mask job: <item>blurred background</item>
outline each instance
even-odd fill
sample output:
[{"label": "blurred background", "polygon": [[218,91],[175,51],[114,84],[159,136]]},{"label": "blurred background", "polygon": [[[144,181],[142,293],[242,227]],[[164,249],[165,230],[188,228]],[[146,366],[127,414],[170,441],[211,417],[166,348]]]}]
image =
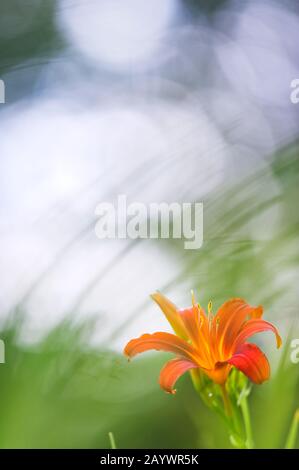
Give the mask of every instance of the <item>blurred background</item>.
[{"label": "blurred background", "polygon": [[[6,104],[0,104],[0,226],[1,248],[0,337],[6,345],[6,364],[0,364],[0,447],[109,447],[108,432],[113,431],[118,447],[142,448],[230,447],[224,427],[200,402],[186,376],[179,383],[176,398],[162,393],[156,382],[165,354],[149,354],[128,365],[120,353],[126,341],[143,333],[170,329],[166,321],[148,295],[158,288],[180,306],[189,305],[191,287],[203,306],[212,298],[215,309],[230,296],[244,297],[250,304],[264,304],[266,318],[279,326],[285,343],[282,353],[276,351],[273,339],[267,335],[256,340],[271,357],[273,380],[253,390],[252,405],[256,442],[258,447],[282,447],[298,401],[299,367],[291,363],[289,340],[299,337],[298,317],[299,159],[299,106],[290,102],[291,81],[299,76],[299,6],[297,0],[244,0],[162,0],[0,0],[0,77],[6,84]],[[184,250],[183,240],[99,240],[95,234],[95,208],[99,202],[116,202],[118,194],[126,194],[129,202],[204,202],[204,243],[199,251]]]}]

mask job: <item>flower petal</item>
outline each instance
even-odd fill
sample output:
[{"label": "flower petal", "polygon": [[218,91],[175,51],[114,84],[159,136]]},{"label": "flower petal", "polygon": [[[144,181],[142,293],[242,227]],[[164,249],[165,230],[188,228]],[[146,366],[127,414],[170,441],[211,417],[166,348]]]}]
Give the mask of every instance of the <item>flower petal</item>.
[{"label": "flower petal", "polygon": [[213,366],[213,358],[211,352],[211,345],[209,342],[209,326],[207,317],[203,309],[197,305],[192,306],[192,307],[184,309],[180,309],[179,313],[182,319],[189,338],[192,342],[202,360],[205,364],[205,368],[209,368]]},{"label": "flower petal", "polygon": [[160,373],[160,377],[159,379],[160,385],[162,389],[169,393],[173,394],[177,391],[173,387],[178,379],[187,371],[191,369],[198,368],[198,365],[193,362],[183,359],[176,358],[166,363],[166,364],[162,369]]},{"label": "flower petal", "polygon": [[232,356],[227,362],[243,372],[249,379],[255,383],[260,384],[269,379],[270,375],[270,366],[267,358],[265,355],[256,345],[248,343],[244,343],[240,347],[237,353]]},{"label": "flower petal", "polygon": [[184,340],[172,334],[168,333],[161,332],[157,332],[153,334],[145,334],[138,338],[131,340],[126,346],[124,350],[124,354],[130,358],[136,355],[146,351],[153,350],[160,350],[166,352],[171,352],[179,356],[191,361],[197,362],[197,354],[194,348]]},{"label": "flower petal", "polygon": [[276,337],[277,347],[278,348],[282,345],[282,340],[275,326],[268,322],[264,320],[253,319],[246,322],[242,328],[236,339],[234,343],[234,349],[237,350],[248,338],[257,333],[270,330],[274,333]]},{"label": "flower petal", "polygon": [[153,293],[151,297],[159,306],[163,312],[174,331],[177,335],[186,340],[188,337],[187,333],[182,320],[178,312],[177,308],[169,299],[159,292]]},{"label": "flower petal", "polygon": [[183,309],[181,309],[178,311],[184,325],[186,331],[188,335],[188,338],[190,338],[192,342],[196,344],[198,341],[200,330],[201,325],[200,312],[198,306],[194,306],[189,308]]},{"label": "flower petal", "polygon": [[231,352],[233,343],[236,338],[246,319],[253,318],[259,318],[263,315],[263,310],[262,306],[254,307],[250,306],[246,301],[240,298],[233,298],[222,305],[219,309],[213,320],[214,329],[217,330],[216,336],[218,345],[219,357],[220,360],[224,360]]}]

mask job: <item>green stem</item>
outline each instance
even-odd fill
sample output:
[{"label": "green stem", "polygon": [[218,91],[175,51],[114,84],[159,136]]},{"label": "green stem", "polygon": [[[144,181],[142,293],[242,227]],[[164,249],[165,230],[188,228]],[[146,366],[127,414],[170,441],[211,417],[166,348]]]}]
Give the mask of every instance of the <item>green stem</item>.
[{"label": "green stem", "polygon": [[226,423],[229,429],[230,435],[230,440],[234,447],[240,448],[244,449],[245,445],[244,440],[241,436],[241,432],[239,419],[233,404],[230,399],[224,383],[221,387],[224,406],[225,411]]},{"label": "green stem", "polygon": [[246,397],[243,397],[240,404],[241,409],[243,417],[245,430],[246,436],[246,447],[249,449],[253,449],[254,447],[253,439],[252,435],[252,431],[250,415],[247,399]]},{"label": "green stem", "polygon": [[116,445],[114,436],[112,432],[109,432],[108,435],[110,443],[111,449],[115,449],[117,448]]},{"label": "green stem", "polygon": [[299,424],[299,410],[298,408],[294,415],[292,423],[290,429],[287,439],[285,447],[285,449],[293,449],[295,448],[298,430]]},{"label": "green stem", "polygon": [[232,414],[232,412],[230,400],[226,389],[225,384],[224,384],[222,385],[221,386],[222,394],[225,411],[227,416],[230,418]]}]

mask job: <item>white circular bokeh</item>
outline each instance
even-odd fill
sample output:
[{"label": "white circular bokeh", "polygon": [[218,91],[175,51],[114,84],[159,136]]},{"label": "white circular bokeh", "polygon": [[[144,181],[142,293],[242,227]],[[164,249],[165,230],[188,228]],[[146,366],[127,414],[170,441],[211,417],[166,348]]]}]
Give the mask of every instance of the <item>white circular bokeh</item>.
[{"label": "white circular bokeh", "polygon": [[108,68],[130,71],[132,67],[146,68],[161,60],[161,39],[175,18],[177,9],[177,0],[126,0],[101,0],[85,1],[71,6],[68,0],[64,0],[58,16],[58,23],[69,41],[89,59]]}]

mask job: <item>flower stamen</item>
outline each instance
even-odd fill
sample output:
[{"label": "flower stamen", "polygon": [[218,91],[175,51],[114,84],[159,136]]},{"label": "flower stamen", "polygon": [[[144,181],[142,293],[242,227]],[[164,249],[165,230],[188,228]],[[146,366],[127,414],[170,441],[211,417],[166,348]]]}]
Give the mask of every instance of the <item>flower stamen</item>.
[{"label": "flower stamen", "polygon": [[209,330],[211,331],[213,319],[212,307],[213,309],[212,301],[210,300],[208,304],[208,316],[209,326]]},{"label": "flower stamen", "polygon": [[196,306],[196,302],[195,295],[193,290],[191,290],[191,294],[192,306],[194,307]]}]

